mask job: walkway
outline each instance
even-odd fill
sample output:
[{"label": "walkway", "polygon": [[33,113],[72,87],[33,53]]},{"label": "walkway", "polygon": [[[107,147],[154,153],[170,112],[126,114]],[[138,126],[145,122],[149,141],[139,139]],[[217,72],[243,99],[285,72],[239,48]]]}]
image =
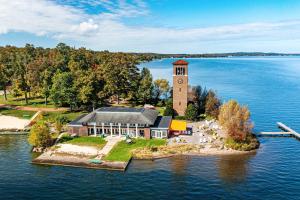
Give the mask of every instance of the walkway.
[{"label": "walkway", "polygon": [[5,104],[0,104],[0,108],[8,108],[17,110],[32,111],[37,111],[35,112],[40,111],[49,112],[66,111],[70,110],[68,109],[70,108],[64,108],[66,107],[60,108],[50,108],[38,107],[22,106],[13,105]]},{"label": "walkway", "polygon": [[124,139],[123,137],[111,136],[106,137],[105,139],[107,142],[105,146],[98,152],[98,157],[97,155],[96,159],[100,159],[104,156],[108,154],[116,144]]}]

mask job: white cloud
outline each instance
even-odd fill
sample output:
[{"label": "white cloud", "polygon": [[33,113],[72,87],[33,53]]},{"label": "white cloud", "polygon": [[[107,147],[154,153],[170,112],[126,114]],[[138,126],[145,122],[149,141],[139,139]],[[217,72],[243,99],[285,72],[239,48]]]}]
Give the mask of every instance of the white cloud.
[{"label": "white cloud", "polygon": [[[169,52],[173,53],[180,52],[203,52],[203,48],[208,51],[207,43],[217,46],[219,41],[230,46],[230,41],[238,41],[242,44],[250,43],[262,39],[266,41],[273,41],[289,39],[300,40],[300,20],[263,23],[259,22],[255,23],[238,24],[222,26],[191,28],[166,27],[132,26],[127,25],[123,22],[125,18],[141,17],[150,13],[145,2],[141,0],[133,0],[129,2],[125,0],[80,0],[75,2],[70,0],[65,1],[59,0],[54,1],[46,0],[0,0],[0,34],[12,32],[24,32],[34,34],[38,36],[50,37],[62,41],[67,40],[71,40],[78,44],[83,44],[89,48],[98,49],[106,49],[117,51]],[[106,10],[98,13],[88,14],[84,5],[101,6]]]},{"label": "white cloud", "polygon": [[97,30],[99,28],[98,24],[94,23],[93,19],[90,19],[86,22],[81,22],[79,25],[73,26],[72,30],[80,34],[90,33]]}]

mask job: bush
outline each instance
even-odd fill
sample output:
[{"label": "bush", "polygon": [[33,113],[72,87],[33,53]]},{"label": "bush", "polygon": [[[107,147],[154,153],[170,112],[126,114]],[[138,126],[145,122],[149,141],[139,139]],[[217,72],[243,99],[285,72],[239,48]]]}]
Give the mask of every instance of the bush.
[{"label": "bush", "polygon": [[64,116],[57,116],[55,119],[55,128],[59,134],[62,130],[63,126],[63,125],[67,123],[68,121],[68,119]]},{"label": "bush", "polygon": [[31,129],[29,134],[28,141],[32,146],[36,147],[40,147],[44,148],[49,147],[52,143],[52,139],[50,134],[50,130],[48,126],[47,126],[45,122],[41,122],[34,125]]},{"label": "bush", "polygon": [[251,134],[248,134],[245,140],[246,141],[235,141],[235,140],[231,138],[227,138],[225,142],[225,146],[232,149],[242,151],[250,151],[258,148],[260,144],[258,140],[255,135]]},{"label": "bush", "polygon": [[185,116],[187,120],[190,120],[195,121],[197,118],[198,114],[196,106],[193,104],[189,104],[185,112]]},{"label": "bush", "polygon": [[253,124],[250,121],[250,113],[247,107],[245,106],[240,106],[236,101],[232,100],[231,100],[220,107],[220,113],[218,119],[219,117],[219,122],[226,132],[227,136],[231,138],[236,141],[240,142],[245,141],[247,135],[252,133]]}]

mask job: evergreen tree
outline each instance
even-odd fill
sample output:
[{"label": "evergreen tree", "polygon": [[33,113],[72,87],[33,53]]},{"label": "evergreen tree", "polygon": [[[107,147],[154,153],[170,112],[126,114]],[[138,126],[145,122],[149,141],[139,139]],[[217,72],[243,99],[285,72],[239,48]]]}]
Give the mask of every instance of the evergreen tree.
[{"label": "evergreen tree", "polygon": [[197,108],[194,104],[189,104],[185,112],[185,116],[187,120],[189,120],[193,121],[197,120],[198,117]]},{"label": "evergreen tree", "polygon": [[169,99],[166,104],[166,107],[163,114],[165,116],[172,116],[172,118],[175,114],[175,112],[173,108],[173,100],[171,99]]}]

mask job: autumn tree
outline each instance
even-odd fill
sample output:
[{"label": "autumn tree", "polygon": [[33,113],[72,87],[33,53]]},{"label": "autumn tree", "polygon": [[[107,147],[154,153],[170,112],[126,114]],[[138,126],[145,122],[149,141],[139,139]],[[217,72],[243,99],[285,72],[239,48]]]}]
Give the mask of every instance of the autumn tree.
[{"label": "autumn tree", "polygon": [[220,124],[226,132],[226,133],[228,137],[233,139],[236,141],[244,141],[248,133],[249,135],[252,131],[253,125],[250,120],[250,113],[247,107],[245,106],[240,106],[237,101],[233,100],[231,100],[226,103],[222,105],[220,109],[220,113],[218,118]]},{"label": "autumn tree", "polygon": [[219,109],[221,105],[221,103],[216,94],[213,90],[209,90],[206,99],[205,110],[205,114],[208,116],[215,117],[213,118],[217,119],[219,114]]},{"label": "autumn tree", "polygon": [[28,139],[28,141],[32,146],[36,147],[40,147],[45,148],[51,145],[52,141],[51,135],[50,134],[50,130],[46,123],[45,122],[41,122],[36,124],[31,128]]}]

